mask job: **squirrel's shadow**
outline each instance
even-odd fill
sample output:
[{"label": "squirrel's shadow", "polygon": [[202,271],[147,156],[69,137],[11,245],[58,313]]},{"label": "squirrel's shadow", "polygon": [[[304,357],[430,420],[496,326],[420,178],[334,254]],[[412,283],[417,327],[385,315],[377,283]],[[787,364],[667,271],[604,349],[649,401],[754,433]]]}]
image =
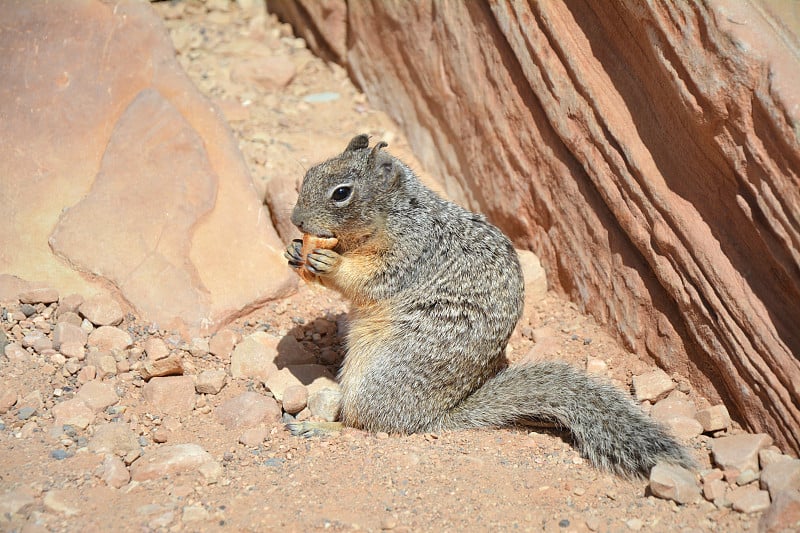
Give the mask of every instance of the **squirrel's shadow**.
[{"label": "squirrel's shadow", "polygon": [[347,316],[346,312],[335,315],[323,315],[296,325],[287,332],[280,340],[277,346],[277,355],[274,362],[279,371],[286,369],[302,384],[307,386],[320,377],[335,379],[343,359],[344,351],[344,332]]}]

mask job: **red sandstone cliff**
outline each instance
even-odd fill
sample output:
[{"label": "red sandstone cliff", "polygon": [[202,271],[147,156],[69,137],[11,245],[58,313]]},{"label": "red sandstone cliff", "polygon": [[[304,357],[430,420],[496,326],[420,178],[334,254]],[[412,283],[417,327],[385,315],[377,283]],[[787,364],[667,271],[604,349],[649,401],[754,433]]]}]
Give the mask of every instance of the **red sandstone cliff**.
[{"label": "red sandstone cliff", "polygon": [[666,369],[686,373],[710,396],[720,395],[751,430],[768,431],[796,451],[800,450],[800,230],[800,68],[798,40],[758,4],[718,0],[645,4],[633,1],[610,3],[558,0],[550,2],[402,2],[325,0],[271,0],[268,8],[288,20],[321,55],[344,64],[374,104],[390,112],[403,127],[425,168],[441,177],[450,196],[486,213],[520,244],[540,254],[554,288],[567,293],[615,332],[631,351],[650,356]]}]

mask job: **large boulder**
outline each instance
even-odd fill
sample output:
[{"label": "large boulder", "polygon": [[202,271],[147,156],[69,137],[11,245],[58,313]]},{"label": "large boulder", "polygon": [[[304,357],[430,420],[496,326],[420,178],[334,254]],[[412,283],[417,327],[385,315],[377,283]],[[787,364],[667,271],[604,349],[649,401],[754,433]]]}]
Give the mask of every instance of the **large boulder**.
[{"label": "large boulder", "polygon": [[541,257],[552,287],[569,295],[617,334],[628,349],[655,359],[665,369],[688,375],[712,400],[721,398],[751,430],[770,432],[782,444],[800,451],[800,168],[800,67],[791,36],[762,4],[720,0],[669,3],[615,2],[433,2],[269,0],[268,8],[288,20],[310,44],[345,65],[373,104],[395,116],[426,169],[442,177],[449,197],[485,213],[522,247],[530,247]]},{"label": "large boulder", "polygon": [[110,291],[144,318],[166,328],[181,328],[190,335],[210,332],[244,309],[289,292],[296,281],[281,259],[282,246],[270,223],[269,213],[261,204],[235,140],[219,110],[197,91],[176,61],[170,38],[148,3],[131,0],[116,1],[48,2],[41,0],[14,0],[3,4],[3,27],[14,31],[0,31],[0,50],[6,51],[0,66],[0,163],[3,222],[0,226],[0,272],[50,285],[63,293],[79,292],[87,296]]}]

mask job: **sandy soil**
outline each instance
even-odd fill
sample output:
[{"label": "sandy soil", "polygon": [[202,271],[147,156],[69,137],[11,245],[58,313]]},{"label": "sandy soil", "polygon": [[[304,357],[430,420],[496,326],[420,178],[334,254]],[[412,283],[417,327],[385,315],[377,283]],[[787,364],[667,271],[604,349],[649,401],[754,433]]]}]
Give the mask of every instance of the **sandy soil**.
[{"label": "sandy soil", "polygon": [[[0,359],[0,385],[13,386],[21,398],[38,391],[43,404],[32,417],[21,419],[16,406],[0,417],[0,493],[30,494],[30,504],[0,518],[0,529],[7,531],[300,531],[329,530],[468,531],[735,531],[755,529],[759,514],[741,514],[705,501],[683,507],[648,494],[646,480],[625,480],[592,468],[571,447],[568,434],[524,427],[409,436],[378,434],[349,430],[329,438],[302,439],[290,436],[280,423],[270,425],[267,439],[258,446],[246,446],[238,442],[243,430],[227,430],[213,417],[215,407],[247,390],[269,394],[258,380],[231,380],[217,395],[201,395],[191,415],[164,417],[141,397],[142,381],[133,370],[105,377],[121,397],[115,409],[106,409],[85,429],[68,436],[53,430],[52,406],[73,395],[80,385],[75,374],[64,376],[57,359],[31,351],[25,360]],[[172,34],[183,66],[203,92],[227,109],[256,183],[262,190],[275,175],[302,177],[303,168],[340,150],[352,135],[363,131],[388,140],[401,155],[408,147],[394,123],[370,107],[341,69],[318,60],[274,18],[245,12],[224,2],[209,2],[211,11],[195,3],[156,5]],[[632,377],[654,368],[628,352],[572,304],[551,293],[532,309],[511,342],[510,359],[519,360],[537,346],[536,356],[560,358],[583,367],[589,357],[605,361],[609,377],[628,388]],[[211,479],[193,470],[112,489],[100,479],[103,457],[85,449],[97,425],[110,420],[126,423],[140,439],[145,456],[157,447],[180,443],[198,443],[223,467],[220,476]],[[231,325],[244,336],[257,330],[293,336],[318,357],[324,348],[341,351],[340,339],[316,339],[311,325],[315,318],[341,319],[348,308],[336,294],[306,285],[293,297],[267,306]],[[286,56],[296,65],[296,74],[286,86],[270,90],[257,83],[231,79],[231,71],[248,59],[272,55]],[[124,364],[134,365],[144,339],[155,335],[188,350],[171,332],[155,331],[130,316],[118,327],[132,333],[135,343]],[[186,373],[195,374],[212,369],[230,370],[226,360],[206,353],[184,354]],[[702,467],[710,467],[705,436],[687,442]],[[680,389],[701,407],[707,405],[680,376],[674,376]],[[38,306],[35,315],[52,325],[56,304]],[[308,103],[308,95],[334,92],[339,98],[323,103]],[[19,310],[18,302],[4,302],[6,314]],[[14,340],[11,322],[3,321],[3,330]],[[54,454],[58,449],[67,452],[61,461]]]}]

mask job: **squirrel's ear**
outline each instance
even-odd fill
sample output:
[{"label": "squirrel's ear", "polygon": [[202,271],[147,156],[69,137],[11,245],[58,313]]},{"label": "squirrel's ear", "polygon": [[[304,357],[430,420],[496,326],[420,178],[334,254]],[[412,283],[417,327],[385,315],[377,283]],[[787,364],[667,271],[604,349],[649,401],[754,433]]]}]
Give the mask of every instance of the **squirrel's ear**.
[{"label": "squirrel's ear", "polygon": [[356,150],[368,148],[369,144],[369,136],[366,134],[360,134],[351,139],[344,152],[351,152]]},{"label": "squirrel's ear", "polygon": [[393,186],[397,183],[402,172],[401,168],[397,164],[395,158],[386,152],[380,151],[384,147],[389,145],[385,142],[381,141],[376,144],[372,150],[370,157],[373,167],[380,175],[388,185]]}]

